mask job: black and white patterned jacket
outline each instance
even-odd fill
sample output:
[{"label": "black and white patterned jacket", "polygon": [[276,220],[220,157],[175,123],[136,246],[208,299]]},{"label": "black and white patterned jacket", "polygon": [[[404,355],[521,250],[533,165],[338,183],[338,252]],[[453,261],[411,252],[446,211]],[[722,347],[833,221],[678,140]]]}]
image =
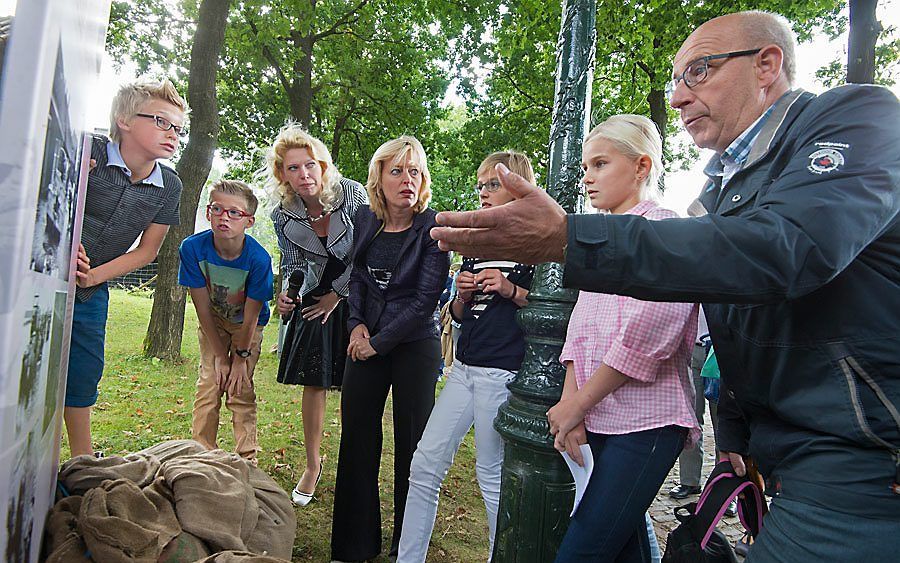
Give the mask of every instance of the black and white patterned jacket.
[{"label": "black and white patterned jacket", "polygon": [[305,206],[299,196],[281,203],[273,210],[271,215],[282,256],[281,261],[282,287],[286,288],[289,277],[296,269],[303,269],[305,275],[301,295],[305,294],[318,286],[328,260],[328,251],[343,262],[347,267],[343,274],[334,281],[333,289],[340,296],[346,298],[348,294],[353,250],[353,218],[360,205],[368,203],[367,195],[363,186],[357,182],[346,178],[340,178],[338,196],[331,216],[327,238],[327,243],[324,247],[311,226]]}]

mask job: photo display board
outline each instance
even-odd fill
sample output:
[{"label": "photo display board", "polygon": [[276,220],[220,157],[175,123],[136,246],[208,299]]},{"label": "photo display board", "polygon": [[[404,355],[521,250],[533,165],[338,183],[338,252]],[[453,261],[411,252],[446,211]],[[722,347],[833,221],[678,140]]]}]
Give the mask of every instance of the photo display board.
[{"label": "photo display board", "polygon": [[0,13],[0,226],[0,439],[0,556],[7,561],[32,562],[38,559],[46,516],[54,497],[60,450],[64,392],[75,285],[73,256],[79,240],[90,147],[86,121],[92,92],[98,80],[110,7],[110,0],[18,0],[10,14]]}]

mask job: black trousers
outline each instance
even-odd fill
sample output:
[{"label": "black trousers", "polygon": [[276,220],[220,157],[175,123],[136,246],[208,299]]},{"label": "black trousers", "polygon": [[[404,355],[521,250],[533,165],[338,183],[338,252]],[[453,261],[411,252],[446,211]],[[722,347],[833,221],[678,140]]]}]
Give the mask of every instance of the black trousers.
[{"label": "black trousers", "polygon": [[397,554],[409,482],[410,462],[433,407],[436,381],[433,367],[440,356],[440,343],[436,337],[399,345],[385,356],[375,356],[365,361],[354,362],[348,356],[341,397],[342,432],[335,490],[331,545],[332,559],[343,561],[363,561],[377,557],[381,550],[381,520],[378,478],[382,452],[382,421],[388,390],[392,391],[394,444],[394,522],[390,553]]}]

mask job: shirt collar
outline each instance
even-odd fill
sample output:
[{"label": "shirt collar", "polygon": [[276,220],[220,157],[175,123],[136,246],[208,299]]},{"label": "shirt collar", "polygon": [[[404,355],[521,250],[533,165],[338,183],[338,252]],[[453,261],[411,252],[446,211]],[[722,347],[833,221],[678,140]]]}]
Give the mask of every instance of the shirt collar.
[{"label": "shirt collar", "polygon": [[[107,142],[107,166],[114,166],[120,168],[130,179],[132,172],[125,163],[120,151],[119,144],[112,141]],[[161,188],[165,187],[160,163],[156,162],[152,171],[148,177],[144,179],[141,183],[153,185]]]},{"label": "shirt collar", "polygon": [[723,175],[726,168],[739,168],[746,160],[750,153],[752,147],[776,104],[774,103],[748,127],[717,157],[712,158],[704,170],[704,174],[710,177]]},{"label": "shirt collar", "polygon": [[630,209],[624,212],[624,214],[637,215],[642,216],[654,209],[658,207],[657,203],[651,200],[642,200]]}]

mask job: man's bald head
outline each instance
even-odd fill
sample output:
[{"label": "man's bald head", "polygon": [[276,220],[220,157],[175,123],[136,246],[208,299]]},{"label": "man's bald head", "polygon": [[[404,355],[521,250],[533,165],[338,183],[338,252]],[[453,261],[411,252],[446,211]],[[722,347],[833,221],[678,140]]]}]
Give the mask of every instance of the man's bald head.
[{"label": "man's bald head", "polygon": [[734,51],[757,48],[773,44],[779,47],[783,52],[782,69],[788,87],[792,87],[796,78],[796,38],[788,22],[783,16],[763,11],[753,10],[724,15],[710,20],[698,27],[685,42],[687,45],[691,38],[699,34],[704,34],[711,31],[726,34],[734,40]]}]

